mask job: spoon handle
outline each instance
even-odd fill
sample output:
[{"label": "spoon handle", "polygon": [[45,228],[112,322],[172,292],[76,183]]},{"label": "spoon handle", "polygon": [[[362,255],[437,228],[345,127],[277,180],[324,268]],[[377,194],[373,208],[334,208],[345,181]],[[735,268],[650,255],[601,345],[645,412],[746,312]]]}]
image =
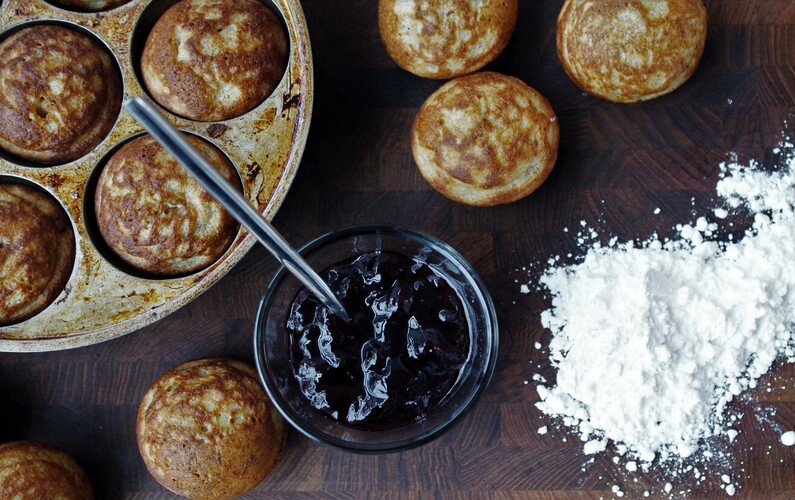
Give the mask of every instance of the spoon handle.
[{"label": "spoon handle", "polygon": [[336,315],[347,321],[349,317],[341,303],[324,281],[256,209],[197,151],[184,139],[179,131],[175,128],[159,113],[148,99],[143,97],[135,97],[126,101],[124,105],[128,112],[216,199],[225,207],[227,211],[245,227],[293,274]]}]

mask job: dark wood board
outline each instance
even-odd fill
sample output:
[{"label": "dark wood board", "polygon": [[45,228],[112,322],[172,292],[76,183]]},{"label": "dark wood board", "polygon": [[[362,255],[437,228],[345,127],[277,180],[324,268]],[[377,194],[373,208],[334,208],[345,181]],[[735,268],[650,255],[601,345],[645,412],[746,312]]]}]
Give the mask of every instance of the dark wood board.
[{"label": "dark wood board", "polygon": [[[517,203],[491,208],[472,208],[444,199],[424,182],[413,162],[408,138],[417,107],[444,82],[420,79],[398,68],[388,57],[377,34],[376,0],[303,0],[316,68],[316,99],[308,144],[296,180],[273,224],[296,245],[329,229],[366,222],[395,223],[438,236],[459,250],[478,270],[494,297],[501,329],[498,365],[492,383],[478,405],[450,433],[419,449],[381,456],[356,455],[329,449],[292,432],[274,473],[246,498],[369,498],[432,497],[443,498],[610,497],[615,483],[630,497],[662,495],[665,481],[695,497],[723,497],[719,476],[696,485],[691,476],[670,479],[656,472],[629,474],[613,462],[610,449],[589,464],[577,436],[555,428],[534,406],[537,398],[532,372],[547,356],[533,344],[549,342],[538,316],[550,302],[540,293],[521,294],[519,288],[550,256],[578,251],[573,236],[562,228],[576,228],[582,220],[622,239],[645,239],[654,232],[671,235],[672,224],[689,221],[714,203],[718,164],[734,151],[743,159],[767,159],[795,110],[795,3],[790,0],[706,0],[710,23],[705,53],[696,74],[675,93],[644,104],[616,105],[586,96],[568,80],[555,52],[555,22],[562,0],[520,0],[520,20],[508,48],[488,68],[518,77],[547,96],[560,119],[561,137],[558,163],[542,189]],[[68,351],[31,354],[0,354],[0,442],[33,438],[70,452],[86,468],[99,498],[171,498],[147,473],[135,441],[135,415],[142,394],[160,374],[181,362],[205,356],[228,356],[253,362],[251,337],[257,301],[278,266],[270,255],[257,247],[214,287],[181,310],[147,328],[112,341]],[[780,362],[757,390],[736,406],[745,413],[726,465],[742,497],[795,498],[795,449],[779,444],[780,429],[795,428],[795,368]],[[551,425],[549,434],[536,433],[542,425]]]}]

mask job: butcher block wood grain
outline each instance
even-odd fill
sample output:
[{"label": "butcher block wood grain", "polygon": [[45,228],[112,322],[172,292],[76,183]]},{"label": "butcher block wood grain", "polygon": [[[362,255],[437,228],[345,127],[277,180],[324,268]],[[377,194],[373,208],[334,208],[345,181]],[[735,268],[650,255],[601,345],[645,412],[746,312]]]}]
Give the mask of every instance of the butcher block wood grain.
[{"label": "butcher block wood grain", "polygon": [[[478,270],[493,295],[501,329],[499,359],[494,379],[478,405],[449,433],[420,449],[382,456],[355,455],[321,447],[293,431],[273,474],[245,498],[611,498],[616,484],[628,498],[665,496],[664,483],[671,482],[673,497],[724,497],[720,476],[705,468],[708,478],[697,485],[692,473],[673,478],[659,470],[631,473],[613,462],[615,451],[584,457],[579,439],[536,410],[535,371],[553,377],[545,348],[549,339],[538,318],[550,301],[542,292],[520,293],[520,285],[537,276],[549,256],[578,253],[572,230],[584,221],[622,239],[645,239],[654,232],[671,236],[673,225],[705,211],[714,203],[718,166],[733,151],[742,159],[770,160],[784,129],[795,133],[795,3],[790,0],[706,0],[709,28],[705,54],[694,76],[676,92],[645,104],[615,105],[585,95],[567,78],[555,54],[555,21],[563,0],[520,0],[519,23],[508,48],[487,69],[513,74],[548,97],[560,120],[561,140],[557,166],[540,190],[517,203],[491,208],[466,207],[443,198],[425,183],[413,163],[408,137],[417,107],[444,82],[421,79],[400,69],[389,59],[378,37],[376,0],[305,0],[303,4],[312,41],[316,73],[315,107],[306,152],[288,197],[273,222],[289,241],[299,244],[329,229],[365,222],[395,223],[436,235],[457,248]],[[0,353],[0,441],[35,439],[66,450],[86,469],[99,498],[172,498],[146,471],[135,442],[135,415],[142,394],[160,374],[183,361],[206,356],[229,356],[253,362],[251,334],[257,301],[278,266],[270,255],[257,247],[212,289],[179,311],[153,325],[118,339],[74,350],[30,354]],[[737,440],[723,447],[727,457],[718,470],[730,475],[740,498],[795,498],[795,448],[780,445],[780,433],[795,428],[795,368],[780,361],[756,390],[732,403],[742,413]],[[548,425],[547,435],[536,431]]]}]

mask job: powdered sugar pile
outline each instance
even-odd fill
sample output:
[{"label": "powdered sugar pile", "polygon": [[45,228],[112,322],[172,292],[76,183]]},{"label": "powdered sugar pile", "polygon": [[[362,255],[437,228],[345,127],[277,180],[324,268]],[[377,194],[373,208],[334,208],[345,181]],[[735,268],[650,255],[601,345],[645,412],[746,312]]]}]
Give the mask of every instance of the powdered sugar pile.
[{"label": "powdered sugar pile", "polygon": [[[585,454],[602,452],[610,440],[626,450],[634,468],[636,459],[646,469],[655,458],[688,457],[696,451],[705,438],[721,433],[736,436],[724,411],[727,404],[768,371],[775,359],[783,355],[793,356],[793,332],[795,321],[795,159],[791,144],[785,144],[782,169],[766,173],[756,165],[723,164],[717,192],[726,202],[708,217],[699,217],[694,224],[678,226],[678,238],[664,242],[654,238],[638,246],[631,243],[588,246],[583,262],[567,267],[556,267],[552,261],[540,281],[553,295],[552,308],[542,313],[541,322],[552,334],[549,350],[552,363],[557,369],[556,386],[538,385],[539,407],[546,414],[562,418],[565,424],[576,428],[584,442]],[[716,242],[712,238],[723,220],[737,210],[749,212],[755,222],[740,241]],[[726,491],[734,494],[734,485],[728,484]]]}]

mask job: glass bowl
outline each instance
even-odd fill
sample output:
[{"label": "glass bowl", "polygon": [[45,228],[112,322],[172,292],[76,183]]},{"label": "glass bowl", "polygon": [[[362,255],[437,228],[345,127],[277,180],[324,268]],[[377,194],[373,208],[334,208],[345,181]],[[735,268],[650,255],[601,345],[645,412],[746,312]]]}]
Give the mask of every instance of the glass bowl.
[{"label": "glass bowl", "polygon": [[270,399],[286,420],[302,433],[316,441],[341,449],[363,453],[381,453],[409,449],[431,441],[445,432],[471,408],[488,385],[494,369],[498,348],[498,327],[493,302],[484,285],[471,266],[452,248],[438,239],[399,227],[374,225],[352,227],[325,234],[298,250],[319,273],[331,266],[363,254],[373,252],[391,252],[404,255],[425,264],[450,285],[463,305],[469,337],[469,352],[454,384],[439,403],[418,419],[399,425],[375,429],[362,427],[339,421],[312,406],[302,392],[297,379],[293,374],[290,357],[291,341],[286,325],[292,302],[303,285],[283,268],[276,275],[263,296],[256,317],[254,333],[254,352],[257,369]]}]

